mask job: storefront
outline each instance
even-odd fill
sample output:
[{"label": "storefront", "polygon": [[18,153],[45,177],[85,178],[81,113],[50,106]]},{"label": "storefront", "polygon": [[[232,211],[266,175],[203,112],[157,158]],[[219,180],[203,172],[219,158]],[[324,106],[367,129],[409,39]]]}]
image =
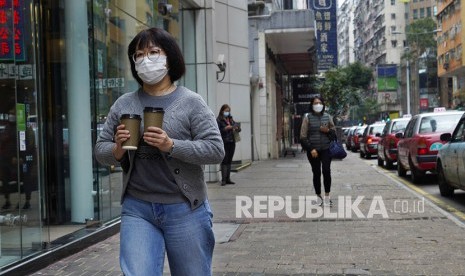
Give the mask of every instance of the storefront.
[{"label": "storefront", "polygon": [[[186,61],[188,76],[196,76],[195,33],[194,10],[189,8],[187,2],[176,0],[161,1],[153,0],[49,0],[8,0],[0,2],[0,173],[1,188],[0,205],[0,268],[50,249],[57,240],[86,227],[89,221],[104,225],[120,216],[121,174],[117,168],[106,168],[97,164],[92,152],[99,130],[112,103],[122,94],[136,89],[137,85],[130,72],[127,54],[127,45],[139,30],[152,26],[164,28],[176,37],[183,50]],[[182,80],[178,83],[196,91],[197,82],[195,77]]]}]

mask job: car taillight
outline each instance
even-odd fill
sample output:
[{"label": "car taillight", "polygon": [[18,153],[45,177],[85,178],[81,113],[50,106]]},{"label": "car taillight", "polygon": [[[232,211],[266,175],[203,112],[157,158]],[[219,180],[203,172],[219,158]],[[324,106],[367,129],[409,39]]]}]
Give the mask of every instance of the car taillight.
[{"label": "car taillight", "polygon": [[418,148],[418,155],[424,155],[428,153],[427,145],[426,143],[426,139],[424,138],[420,138],[418,141],[417,150]]},{"label": "car taillight", "polygon": [[368,144],[371,144],[373,142],[371,138],[370,137],[367,141]]}]

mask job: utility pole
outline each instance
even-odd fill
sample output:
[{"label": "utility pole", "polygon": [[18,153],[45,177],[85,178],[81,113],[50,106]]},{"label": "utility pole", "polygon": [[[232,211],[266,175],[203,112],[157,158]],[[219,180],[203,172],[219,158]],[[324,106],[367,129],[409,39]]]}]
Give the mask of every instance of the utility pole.
[{"label": "utility pole", "polygon": [[410,65],[409,60],[407,57],[406,70],[406,79],[407,101],[407,114],[411,114],[410,107]]}]

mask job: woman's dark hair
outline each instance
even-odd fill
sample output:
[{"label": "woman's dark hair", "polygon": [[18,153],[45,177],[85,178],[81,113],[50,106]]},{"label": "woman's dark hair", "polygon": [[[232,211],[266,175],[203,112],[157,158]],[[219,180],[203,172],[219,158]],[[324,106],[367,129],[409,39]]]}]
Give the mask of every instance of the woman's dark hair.
[{"label": "woman's dark hair", "polygon": [[175,39],[171,34],[164,30],[159,28],[150,28],[142,31],[137,34],[130,43],[128,47],[128,55],[133,76],[142,87],[143,81],[139,77],[135,68],[135,63],[132,57],[136,50],[148,48],[150,44],[161,48],[166,53],[168,66],[169,66],[168,74],[172,82],[176,81],[184,75],[185,71],[185,62],[181,51]]},{"label": "woman's dark hair", "polygon": [[315,114],[315,110],[314,112],[313,107],[314,102],[316,99],[320,100],[323,106],[323,109],[320,114],[323,114],[325,112],[326,106],[324,99],[320,96],[315,96],[311,99],[310,103],[311,101],[310,111]]},{"label": "woman's dark hair", "polygon": [[219,113],[218,118],[224,118],[223,111],[224,113],[224,110],[229,108],[230,109],[231,109],[229,105],[227,104],[223,104],[220,109]]}]

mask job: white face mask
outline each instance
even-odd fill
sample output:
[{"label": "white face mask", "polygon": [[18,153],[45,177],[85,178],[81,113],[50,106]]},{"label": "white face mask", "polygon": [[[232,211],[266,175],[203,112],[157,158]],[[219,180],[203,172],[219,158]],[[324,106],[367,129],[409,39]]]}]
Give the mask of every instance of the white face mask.
[{"label": "white face mask", "polygon": [[313,105],[313,110],[318,113],[320,113],[323,109],[324,106],[321,104],[317,104]]},{"label": "white face mask", "polygon": [[144,83],[148,84],[153,85],[161,81],[165,77],[168,72],[168,70],[166,66],[167,60],[166,56],[160,55],[156,61],[151,61],[148,57],[144,57],[144,60],[139,64],[135,64],[135,68],[138,75]]}]

